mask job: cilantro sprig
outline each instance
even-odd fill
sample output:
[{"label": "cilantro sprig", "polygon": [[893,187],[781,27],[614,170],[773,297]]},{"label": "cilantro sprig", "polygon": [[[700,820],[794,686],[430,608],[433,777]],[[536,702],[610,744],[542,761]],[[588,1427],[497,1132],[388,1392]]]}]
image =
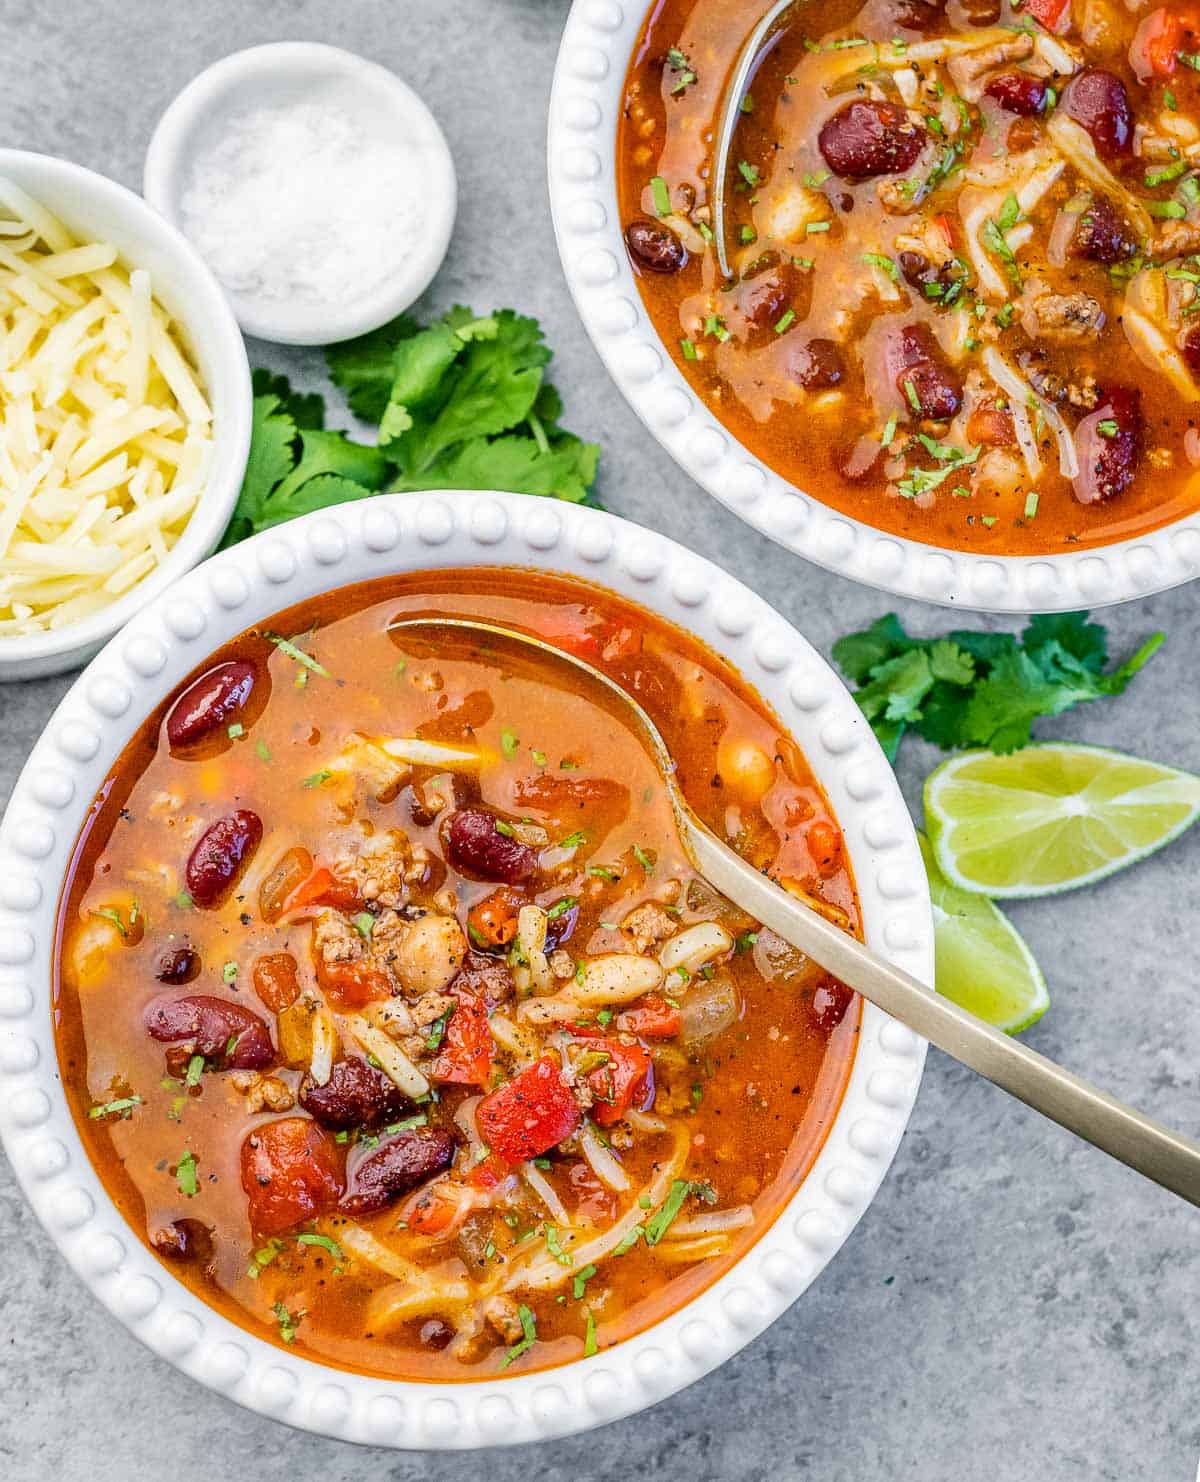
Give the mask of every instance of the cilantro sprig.
[{"label": "cilantro sprig", "polygon": [[385,491],[403,492],[436,488],[499,489],[583,503],[590,498],[600,449],[560,427],[562,400],[544,375],[552,356],[538,322],[505,308],[483,317],[460,305],[423,328],[407,314],[363,337],[327,349],[328,372],[359,420],[379,427],[375,446],[325,428],[326,405],[320,394],[295,392],[286,378],[261,369],[255,372],[251,449],[240,495],[223,547],[306,513]]},{"label": "cilantro sprig", "polygon": [[953,631],[940,638],[921,639],[910,636],[892,613],[862,631],[847,635],[833,644],[833,658],[857,687],[856,698],[890,759],[895,760],[902,737],[910,730],[945,750],[982,746],[1003,754],[1030,744],[1034,720],[1059,714],[1080,703],[1120,695],[1166,639],[1156,633],[1117,668],[1109,671],[1106,630],[1088,621],[1086,612],[1033,617],[1019,639],[1011,634]]}]

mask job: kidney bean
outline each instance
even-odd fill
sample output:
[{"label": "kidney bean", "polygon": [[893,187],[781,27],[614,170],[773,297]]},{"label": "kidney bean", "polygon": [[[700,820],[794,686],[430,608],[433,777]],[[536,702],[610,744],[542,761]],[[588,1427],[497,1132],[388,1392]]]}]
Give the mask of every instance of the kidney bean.
[{"label": "kidney bean", "polygon": [[625,237],[628,248],[637,265],[652,272],[663,274],[679,272],[688,262],[688,252],[681,240],[664,224],[646,219],[637,219],[626,228]]},{"label": "kidney bean", "polygon": [[962,384],[957,374],[945,361],[932,335],[924,325],[909,325],[900,330],[889,340],[887,353],[895,384],[907,408],[921,417],[939,421],[949,420],[956,415],[962,405]]},{"label": "kidney bean", "polygon": [[970,443],[996,447],[1011,447],[1016,445],[1016,437],[1011,414],[992,406],[978,406],[972,412],[967,422],[966,435]]},{"label": "kidney bean", "polygon": [[185,883],[194,903],[203,908],[215,906],[226,895],[257,848],[263,836],[263,827],[258,815],[248,809],[239,809],[213,823],[205,832],[192,850],[185,871]]},{"label": "kidney bean", "polygon": [[347,1191],[340,1203],[339,1209],[355,1217],[380,1210],[436,1175],[448,1169],[453,1161],[456,1145],[454,1137],[444,1128],[420,1127],[399,1133],[356,1161],[348,1172]]},{"label": "kidney bean", "polygon": [[251,1227],[263,1236],[279,1235],[336,1207],[345,1187],[341,1152],[333,1137],[309,1118],[287,1117],[271,1121],[249,1133],[241,1147],[241,1183],[247,1198]]},{"label": "kidney bean", "polygon": [[1200,377],[1200,325],[1189,330],[1183,343],[1182,350],[1183,357],[1193,373]]},{"label": "kidney bean", "polygon": [[217,665],[193,682],[175,703],[167,717],[166,728],[169,745],[174,748],[190,746],[226,726],[247,704],[257,678],[256,667],[248,661],[232,660]]},{"label": "kidney bean", "polygon": [[[274,1061],[274,1050],[266,1023],[256,1014],[239,1004],[212,995],[194,995],[180,998],[160,997],[150,1002],[144,1013],[145,1028],[155,1040],[169,1042],[189,1041],[193,1054],[220,1061],[225,1069],[260,1069]],[[232,1050],[227,1053],[230,1040],[234,1042]]]},{"label": "kidney bean", "polygon": [[779,265],[768,269],[742,282],[736,292],[737,307],[748,322],[759,328],[768,329],[776,325],[793,302],[800,286],[798,270],[786,265]]},{"label": "kidney bean", "polygon": [[1087,69],[1074,77],[1064,92],[1061,106],[1065,112],[1088,132],[1100,154],[1111,158],[1129,154],[1132,148],[1134,120],[1125,84],[1113,73],[1100,69]]},{"label": "kidney bean", "polygon": [[414,1105],[385,1074],[360,1057],[351,1056],[334,1062],[328,1083],[317,1085],[307,1075],[300,1086],[299,1103],[320,1125],[335,1131],[377,1127],[412,1113]]},{"label": "kidney bean", "polygon": [[1106,265],[1112,265],[1134,256],[1139,249],[1138,241],[1112,202],[1106,198],[1097,196],[1080,216],[1071,244],[1071,254]]},{"label": "kidney bean", "polygon": [[194,980],[200,971],[201,961],[198,953],[188,942],[166,951],[160,956],[156,969],[156,978],[164,984],[182,985]]},{"label": "kidney bean", "polygon": [[1007,112],[1024,117],[1034,117],[1044,112],[1048,99],[1048,85],[1045,80],[1023,72],[1011,72],[998,75],[990,80],[985,87],[985,94],[996,102]]},{"label": "kidney bean", "polygon": [[855,996],[852,990],[831,979],[817,987],[809,1004],[809,1012],[818,1028],[830,1033],[841,1023]]},{"label": "kidney bean", "polygon": [[198,1219],[184,1218],[150,1232],[150,1242],[157,1254],[169,1260],[207,1265],[211,1259],[214,1249],[213,1230]]},{"label": "kidney bean", "polygon": [[1074,483],[1075,498],[1083,505],[1097,503],[1120,495],[1133,483],[1141,455],[1144,429],[1140,390],[1119,387],[1108,390],[1104,404],[1077,425],[1075,436],[1080,471]]},{"label": "kidney bean", "polygon": [[926,132],[911,121],[903,108],[890,103],[857,100],[844,106],[823,124],[818,139],[819,148],[828,166],[834,173],[850,179],[863,179],[902,172],[914,164],[926,144]]},{"label": "kidney bean", "polygon": [[946,0],[893,0],[892,7],[891,23],[896,26],[912,30],[924,31],[933,26],[942,16],[946,7]]},{"label": "kidney bean", "polygon": [[796,346],[789,354],[787,373],[792,380],[806,390],[827,389],[840,384],[846,374],[846,364],[842,350],[836,342],[826,338],[816,337]]},{"label": "kidney bean", "polygon": [[515,884],[527,878],[536,869],[537,857],[532,848],[499,832],[494,815],[482,809],[465,809],[455,813],[450,820],[447,832],[447,851],[450,862],[460,871],[486,879]]}]

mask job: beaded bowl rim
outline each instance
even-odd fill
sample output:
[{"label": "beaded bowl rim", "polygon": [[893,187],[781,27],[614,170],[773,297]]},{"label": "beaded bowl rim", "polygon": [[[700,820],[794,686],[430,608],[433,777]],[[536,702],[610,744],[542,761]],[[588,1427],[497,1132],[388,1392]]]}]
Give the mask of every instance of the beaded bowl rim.
[{"label": "beaded bowl rim", "polygon": [[768,1229],[732,1269],[684,1307],[619,1345],[549,1371],[448,1384],[396,1380],[349,1373],[269,1344],[202,1303],[151,1255],[106,1194],[72,1121],[58,1071],[50,1011],[51,966],[60,890],[80,826],[109,769],[145,715],[220,644],[275,613],[331,589],[398,572],[481,566],[560,571],[608,587],[689,630],[727,658],[761,694],[800,744],[843,829],[871,946],[927,983],[933,980],[933,924],[928,888],[913,826],[895,778],[858,706],[825,661],[780,615],[733,577],[661,536],[599,511],[509,494],[441,493],[379,496],[314,514],[269,531],[206,561],[136,616],[79,677],[49,720],[16,784],[0,829],[0,1137],[26,1197],[59,1250],[95,1296],[142,1342],[186,1373],[256,1412],[333,1438],[399,1448],[468,1449],[564,1436],[635,1413],[712,1370],[777,1318],[816,1277],[864,1213],[893,1158],[918,1090],[926,1043],[867,1003],[856,1056],[840,1107],[811,1170]]},{"label": "beaded bowl rim", "polygon": [[1200,512],[1139,536],[1071,554],[996,557],[918,543],[845,516],[785,480],[735,438],[699,399],[669,356],[641,300],[621,231],[616,189],[615,146],[627,66],[644,21],[647,0],[573,0],[556,61],[548,119],[547,164],[552,218],[565,277],[586,331],[618,389],[657,441],[702,488],[762,534],[820,567],[894,595],[970,610],[1016,614],[1096,608],[1146,597],[1200,576]]}]

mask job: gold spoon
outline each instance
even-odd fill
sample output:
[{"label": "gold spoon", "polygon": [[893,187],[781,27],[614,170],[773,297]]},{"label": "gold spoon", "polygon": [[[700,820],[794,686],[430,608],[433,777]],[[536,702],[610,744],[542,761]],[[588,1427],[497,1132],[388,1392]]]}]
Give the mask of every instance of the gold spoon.
[{"label": "gold spoon", "polygon": [[713,180],[713,229],[719,265],[726,282],[732,277],[726,249],[726,185],[733,142],[740,119],[743,101],[748,84],[761,55],[766,40],[776,23],[797,0],[776,0],[747,38],[723,95],[715,138],[716,150]]},{"label": "gold spoon", "polygon": [[498,641],[534,650],[542,657],[585,676],[604,695],[606,710],[630,723],[646,743],[666,786],[684,849],[698,873],[721,894],[871,1002],[964,1065],[1086,1141],[1194,1205],[1200,1206],[1200,1147],[1112,1097],[936,993],[883,958],[775,884],[717,838],[695,814],[679,788],[674,761],[658,729],[641,705],[614,681],[586,661],[527,634],[485,621],[445,618],[418,618],[393,621],[389,631],[429,630],[478,634],[493,648]]}]

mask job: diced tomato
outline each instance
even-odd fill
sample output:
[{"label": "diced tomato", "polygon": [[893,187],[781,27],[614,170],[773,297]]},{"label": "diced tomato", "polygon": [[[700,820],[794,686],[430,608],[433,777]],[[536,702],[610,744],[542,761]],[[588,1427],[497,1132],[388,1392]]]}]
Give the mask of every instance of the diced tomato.
[{"label": "diced tomato", "polygon": [[295,1002],[299,996],[300,990],[296,960],[289,952],[263,955],[255,960],[252,971],[253,986],[259,998],[268,1009],[277,1014]]},{"label": "diced tomato", "polygon": [[357,893],[353,887],[337,879],[327,867],[319,866],[283,901],[282,914],[319,904],[330,905],[342,909],[353,909],[359,902]]},{"label": "diced tomato", "polygon": [[1069,12],[1070,0],[1027,0],[1026,11],[1048,30],[1053,31],[1058,30],[1063,19]]},{"label": "diced tomato", "polygon": [[418,1191],[401,1212],[401,1221],[410,1232],[418,1235],[447,1237],[460,1227],[479,1198],[476,1191],[450,1178],[436,1180]]},{"label": "diced tomato", "polygon": [[253,1130],[243,1142],[241,1150],[241,1181],[248,1200],[251,1227],[261,1235],[279,1235],[334,1208],[345,1189],[342,1154],[332,1135],[306,1117],[284,1117]]},{"label": "diced tomato", "polygon": [[665,1039],[675,1037],[680,1033],[682,1022],[680,1011],[658,995],[646,995],[639,1006],[621,1013],[617,1019],[617,1025],[622,1031],[651,1039]]},{"label": "diced tomato", "polygon": [[580,1111],[570,1088],[566,1083],[556,1062],[550,1056],[543,1056],[496,1091],[482,1099],[475,1113],[480,1133],[495,1153],[511,1165],[519,1164],[544,1152],[572,1134],[580,1123]]},{"label": "diced tomato", "polygon": [[482,1086],[488,1083],[494,1056],[494,1044],[489,1027],[486,1005],[476,994],[458,993],[456,1006],[447,1024],[440,1051],[433,1063],[432,1072],[435,1079],[442,1082]]},{"label": "diced tomato", "polygon": [[1175,74],[1178,64],[1178,54],[1183,45],[1184,20],[1164,7],[1153,12],[1141,22],[1130,49],[1130,61],[1140,81],[1146,82],[1155,77],[1169,77]]},{"label": "diced tomato", "polygon": [[650,1056],[641,1046],[630,1046],[614,1040],[593,1041],[593,1050],[608,1054],[608,1062],[587,1073],[586,1082],[594,1097],[592,1116],[600,1126],[609,1126],[620,1120],[635,1103],[641,1108],[647,1098],[653,1083]]},{"label": "diced tomato", "polygon": [[494,1153],[472,1166],[466,1175],[466,1180],[472,1187],[484,1190],[492,1190],[510,1176],[510,1166]]},{"label": "diced tomato", "polygon": [[504,885],[476,903],[468,912],[468,933],[474,945],[483,949],[509,946],[517,935],[519,910],[528,903],[528,898],[522,891]]},{"label": "diced tomato", "polygon": [[383,972],[364,961],[324,964],[318,966],[318,976],[321,986],[336,1008],[344,1010],[360,1008],[371,1002],[391,997],[391,985]]}]

